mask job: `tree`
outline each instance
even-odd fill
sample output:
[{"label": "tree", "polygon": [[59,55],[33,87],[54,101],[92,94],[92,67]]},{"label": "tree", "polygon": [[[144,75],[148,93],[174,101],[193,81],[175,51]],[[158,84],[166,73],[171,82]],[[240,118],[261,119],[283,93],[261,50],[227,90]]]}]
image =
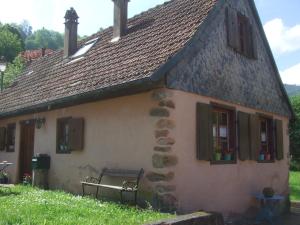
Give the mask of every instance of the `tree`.
[{"label": "tree", "polygon": [[58,32],[45,29],[46,28],[41,29],[36,31],[26,39],[25,44],[26,49],[30,50],[32,49],[45,48],[49,48],[55,50],[62,48],[64,43],[63,36],[63,35]]},{"label": "tree", "polygon": [[298,95],[290,98],[295,114],[295,120],[290,123],[290,147],[293,158],[298,158],[300,161],[300,95]]},{"label": "tree", "polygon": [[6,88],[11,85],[16,78],[20,75],[23,70],[25,66],[23,58],[21,56],[17,56],[13,61],[13,62],[8,64],[6,69],[4,73],[4,78],[3,82],[4,84],[4,88]]},{"label": "tree", "polygon": [[20,38],[16,33],[12,32],[10,27],[5,25],[0,27],[0,56],[4,56],[5,60],[9,62],[12,62],[15,57],[23,50],[22,44],[22,40]]}]

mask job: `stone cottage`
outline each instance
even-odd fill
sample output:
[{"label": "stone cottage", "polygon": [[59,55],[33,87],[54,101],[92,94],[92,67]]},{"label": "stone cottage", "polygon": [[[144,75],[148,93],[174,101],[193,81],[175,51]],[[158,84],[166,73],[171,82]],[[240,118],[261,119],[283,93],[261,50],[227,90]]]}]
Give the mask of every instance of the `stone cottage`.
[{"label": "stone cottage", "polygon": [[74,9],[68,10],[65,17],[65,49],[43,57],[32,62],[12,85],[0,94],[0,161],[5,160],[14,163],[9,172],[13,182],[20,182],[24,173],[31,173],[31,159],[34,154],[43,153],[51,156],[49,179],[50,188],[57,188],[76,193],[81,193],[80,179],[88,175],[98,176],[102,168],[145,169],[139,196],[140,201],[148,201],[158,208],[189,212],[201,209],[225,212],[243,212],[254,203],[253,196],[267,186],[273,187],[278,194],[288,196],[289,148],[288,124],[293,112],[265,35],[253,0],[172,0],[127,20],[128,0],[114,0],[114,25],[77,43],[78,16]]}]

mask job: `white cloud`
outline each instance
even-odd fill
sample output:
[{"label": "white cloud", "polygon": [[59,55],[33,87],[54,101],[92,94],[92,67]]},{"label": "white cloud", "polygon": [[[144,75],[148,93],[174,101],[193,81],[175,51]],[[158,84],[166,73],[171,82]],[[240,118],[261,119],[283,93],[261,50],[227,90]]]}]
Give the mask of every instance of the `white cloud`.
[{"label": "white cloud", "polygon": [[288,84],[295,84],[300,85],[300,63],[299,63],[285,70],[280,72],[283,83]]},{"label": "white cloud", "polygon": [[280,54],[292,52],[296,51],[300,49],[300,24],[298,24],[292,27],[285,26],[283,20],[279,18],[277,18],[268,22],[264,25],[264,29],[271,47],[275,54]]}]

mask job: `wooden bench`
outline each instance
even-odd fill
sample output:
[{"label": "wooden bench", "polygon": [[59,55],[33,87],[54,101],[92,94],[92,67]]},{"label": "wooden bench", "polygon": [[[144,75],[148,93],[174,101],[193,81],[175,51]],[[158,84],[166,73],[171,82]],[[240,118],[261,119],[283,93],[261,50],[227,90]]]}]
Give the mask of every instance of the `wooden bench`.
[{"label": "wooden bench", "polygon": [[[104,168],[101,173],[99,177],[100,178],[91,177],[87,177],[85,181],[81,181],[82,186],[83,196],[85,195],[85,186],[91,186],[96,188],[96,198],[98,198],[99,190],[100,187],[109,189],[113,189],[116,190],[120,192],[121,202],[123,202],[123,193],[126,192],[130,192],[134,193],[134,197],[135,205],[137,202],[137,195],[140,178],[141,178],[144,172],[144,170],[143,169],[137,170],[132,170],[114,169],[110,169]],[[115,177],[122,178],[122,183],[119,185],[113,185],[103,184],[102,181],[104,176],[111,177]]]}]

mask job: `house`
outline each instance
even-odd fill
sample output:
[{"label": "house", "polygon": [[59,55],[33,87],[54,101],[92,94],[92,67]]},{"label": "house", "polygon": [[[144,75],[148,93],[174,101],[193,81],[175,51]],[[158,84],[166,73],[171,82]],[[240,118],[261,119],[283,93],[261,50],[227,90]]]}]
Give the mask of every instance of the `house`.
[{"label": "house", "polygon": [[49,55],[53,53],[54,51],[55,50],[44,48],[43,48],[39,50],[35,49],[37,50],[27,50],[20,53],[20,55],[24,60],[26,63],[30,63],[33,60],[35,60],[46,55]]},{"label": "house", "polygon": [[255,203],[253,196],[269,185],[279,194],[288,196],[289,147],[288,125],[293,113],[255,7],[253,0],[172,0],[127,20],[127,0],[114,0],[114,25],[77,44],[78,15],[72,7],[65,15],[65,49],[33,61],[11,87],[0,94],[1,159],[13,162],[15,166],[11,167],[10,174],[14,182],[18,182],[24,173],[29,173],[32,154],[43,153],[51,155],[51,167],[49,171],[49,183],[51,188],[57,188],[76,193],[81,193],[80,179],[88,175],[98,176],[102,168],[145,169],[139,199],[148,201],[159,208],[188,212],[201,209],[226,213],[233,212],[242,212]]}]

